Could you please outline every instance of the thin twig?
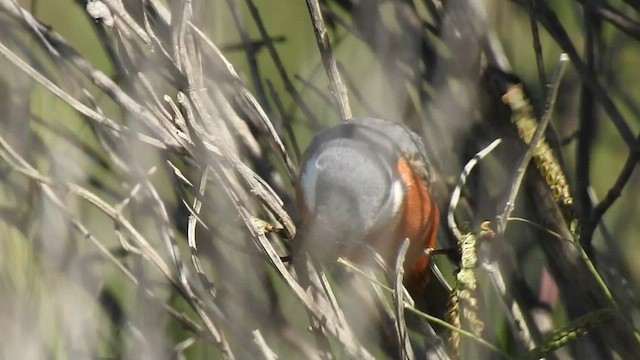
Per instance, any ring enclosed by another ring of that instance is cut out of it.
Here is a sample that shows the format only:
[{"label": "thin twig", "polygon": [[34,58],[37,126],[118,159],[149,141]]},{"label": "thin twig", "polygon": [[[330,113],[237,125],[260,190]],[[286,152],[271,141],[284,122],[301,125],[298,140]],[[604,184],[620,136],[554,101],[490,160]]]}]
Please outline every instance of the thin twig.
[{"label": "thin twig", "polygon": [[[512,277],[522,279],[522,275],[518,273],[513,273],[514,268],[505,269],[499,261],[484,261],[480,264],[486,272],[506,311],[511,316],[508,317],[512,327],[516,330],[518,338],[524,345],[525,349],[530,350],[536,347],[536,343],[534,339],[534,332],[535,330],[534,323],[529,313],[525,311],[523,304],[522,297],[517,290],[517,287],[523,285],[518,283],[514,284],[508,282],[504,275],[508,274]],[[505,249],[501,250],[506,253],[505,257],[512,260],[515,258],[514,252]]]},{"label": "thin twig", "polygon": [[293,153],[295,161],[299,165],[301,158],[301,150],[296,136],[291,125],[292,120],[287,114],[283,104],[272,83],[268,78],[266,84],[269,90],[270,97],[274,103],[286,132],[289,139],[290,143],[293,148]]},{"label": "thin twig", "polygon": [[[576,153],[576,192],[578,215],[583,228],[588,227],[587,222],[592,209],[588,191],[590,185],[592,150],[598,118],[597,112],[597,108],[592,91],[583,83],[581,87],[579,112],[580,122]],[[584,46],[586,69],[588,75],[595,78],[596,74],[598,44],[600,37],[601,22],[590,9],[585,9],[585,42]],[[580,237],[581,244],[587,253],[591,254],[593,249],[591,247],[591,237]]]},{"label": "thin twig", "polygon": [[261,332],[257,329],[252,331],[253,339],[254,342],[262,352],[262,354],[265,360],[277,360],[278,358],[277,354],[269,347]]},{"label": "thin twig", "polygon": [[[640,160],[640,151],[630,151],[630,152],[626,159],[622,170],[618,176],[613,186],[609,190],[605,196],[595,207],[590,217],[588,225],[581,234],[581,238],[584,237],[590,238],[605,212],[610,208],[619,197],[637,166]],[[636,138],[636,142],[640,147],[640,135]]]},{"label": "thin twig", "polygon": [[115,14],[116,23],[120,22],[124,22],[145,44],[149,45],[151,41],[146,31],[140,27],[136,21],[131,17],[129,13],[125,8],[121,0],[104,0],[106,3]]},{"label": "thin twig", "polygon": [[[228,52],[241,51],[247,51],[247,48],[252,49],[252,51],[257,52],[262,48],[267,46],[265,40],[249,40],[248,44],[243,41],[242,43],[232,43],[222,44],[219,46],[222,51],[226,53]],[[283,43],[288,39],[284,36],[280,35],[276,35],[269,39],[269,42],[276,43]]]},{"label": "thin twig", "polygon": [[449,330],[457,332],[466,337],[474,341],[495,353],[496,354],[505,359],[515,359],[499,349],[494,345],[481,338],[470,332],[460,328],[455,327],[443,320],[425,313],[414,307],[409,305],[410,304],[405,304],[404,308],[409,311],[423,318],[432,323],[437,324]]},{"label": "thin twig", "polygon": [[456,185],[452,193],[447,213],[447,217],[448,225],[458,240],[463,236],[456,224],[454,214],[457,207],[462,189],[464,187],[467,178],[471,171],[476,165],[480,161],[498,146],[503,141],[500,139],[496,139],[491,143],[479,152],[465,165]]},{"label": "thin twig", "polygon": [[[190,23],[191,28],[204,42],[214,53],[223,64],[230,76],[235,80],[236,90],[240,93],[240,97],[248,108],[253,109],[260,123],[264,128],[269,137],[271,147],[280,155],[291,179],[295,178],[297,170],[273,125],[269,118],[258,102],[248,90],[243,86],[239,77],[233,66],[224,56],[218,47],[199,29]],[[272,43],[268,48],[273,47]]]},{"label": "thin twig", "polygon": [[291,81],[277,51],[272,43],[268,41],[270,37],[260,15],[257,7],[252,0],[246,0],[249,11],[257,26],[261,37],[264,40],[269,54],[273,60],[277,71],[283,82],[285,89],[292,97],[294,101],[312,124],[315,126],[319,126],[320,122],[302,98]]},{"label": "thin twig", "polygon": [[[548,5],[545,1],[536,1],[537,10],[535,13],[536,17],[563,50],[569,56],[581,79],[586,85],[590,87],[595,97],[601,104],[630,150],[631,151],[640,151],[640,143],[636,142],[632,131],[628,124],[609,95],[603,88],[598,80],[589,76],[586,70],[586,66],[580,57],[577,51],[565,29],[553,10]],[[526,8],[528,5],[528,0],[511,0],[515,3]]]},{"label": "thin twig", "polygon": [[[250,71],[253,85],[262,106],[263,106],[267,113],[272,113],[267,97],[266,93],[260,74],[259,64],[257,60],[257,55],[259,48],[252,43],[245,25],[243,22],[239,9],[238,2],[231,0],[227,0],[227,4],[230,10],[231,15],[242,41],[242,48],[246,56]],[[267,38],[260,41],[260,46],[267,46],[267,42],[271,43],[271,38]]]},{"label": "thin twig", "polygon": [[[632,306],[639,303],[637,297],[636,293],[633,289],[634,285],[629,281],[630,273],[629,264],[625,264],[623,260],[623,255],[624,251],[619,243],[614,240],[603,219],[599,223],[599,228],[603,238],[606,250],[602,254],[598,254],[596,263],[601,272],[607,275],[607,283],[616,290],[615,298],[619,304],[623,307],[623,311],[628,312],[632,311]],[[591,205],[598,202],[597,196],[594,189],[591,186],[588,191]]]},{"label": "thin twig", "polygon": [[373,356],[364,348],[359,343],[348,330],[337,326],[332,320],[327,318],[326,316],[294,279],[287,270],[267,238],[264,235],[250,220],[250,214],[238,203],[236,198],[235,202],[241,215],[255,239],[258,245],[267,257],[270,263],[274,266],[278,273],[283,279],[296,296],[313,315],[323,324],[323,328],[333,335],[335,339],[341,343],[348,354],[356,358],[367,359],[373,359]]},{"label": "thin twig", "polygon": [[610,23],[626,34],[637,40],[640,40],[640,23],[639,23],[608,4],[600,0],[577,0],[584,5],[585,10],[590,11],[598,15],[598,17]]},{"label": "thin twig", "polygon": [[[0,153],[10,164],[13,164],[15,170],[38,182],[47,195],[64,210],[66,209],[55,193],[52,187],[55,185],[64,185],[68,190],[91,203],[112,219],[125,228],[136,241],[145,258],[151,261],[172,285],[179,291],[198,314],[205,324],[210,334],[227,359],[235,358],[228,344],[212,321],[209,315],[193,297],[184,293],[185,290],[173,275],[169,267],[148,241],[127,219],[123,218],[117,209],[108,204],[96,195],[83,187],[69,183],[61,184],[55,183],[53,179],[43,176],[27,162],[0,136],[0,144],[6,151],[9,156],[3,155],[4,151]],[[86,233],[81,226],[77,226],[84,233]],[[79,225],[78,222],[71,222]]]},{"label": "thin twig", "polygon": [[[315,302],[323,312],[325,317],[333,318],[338,326],[343,327],[344,323],[340,323],[340,319],[336,316],[334,310],[338,307],[333,305],[327,294],[331,291],[327,283],[322,281],[324,273],[320,265],[315,265],[311,256],[299,257],[298,263],[294,263],[299,284],[308,290],[307,291],[313,298]],[[322,357],[331,358],[337,356],[332,348],[326,333],[322,327],[322,322],[310,313],[311,330],[320,353]]]},{"label": "thin twig", "polygon": [[404,263],[406,255],[410,242],[408,238],[405,238],[398,252],[395,264],[395,268],[394,289],[393,296],[395,304],[396,330],[398,345],[398,351],[399,359],[414,359],[415,357],[411,344],[408,337],[404,313],[404,289],[403,285],[404,267]]},{"label": "thin twig", "polygon": [[534,15],[535,11],[535,2],[538,0],[530,0],[530,5],[529,12],[531,31],[533,39],[533,46],[536,59],[537,68],[539,84],[542,90],[543,96],[546,89],[546,78],[544,62],[540,40],[537,21]]},{"label": "thin twig", "polygon": [[351,119],[352,113],[350,108],[347,90],[342,80],[334,58],[323,17],[318,0],[307,0],[307,5],[312,21],[317,42],[325,69],[328,75],[332,88],[332,92],[338,103],[341,116],[343,120]]},{"label": "thin twig", "polygon": [[[304,89],[307,88],[315,94],[323,103],[323,105],[326,105],[336,112],[336,109],[333,109],[332,106],[334,104],[330,97],[326,94],[327,93],[312,81],[314,80],[308,80],[298,74],[294,74],[294,78],[299,81],[303,84],[302,90],[306,90]],[[339,114],[339,108],[338,111]]]},{"label": "thin twig", "polygon": [[522,158],[513,179],[508,197],[506,201],[502,215],[498,216],[496,227],[498,236],[502,236],[505,232],[507,223],[506,219],[510,217],[511,213],[515,207],[515,200],[520,188],[527,167],[533,155],[535,147],[543,137],[545,131],[551,119],[554,108],[560,81],[568,63],[569,57],[565,54],[561,54],[559,61],[549,83],[549,90],[547,94],[547,99],[545,103],[545,112],[541,121],[536,128],[534,135],[526,153]]},{"label": "thin twig", "polygon": [[[31,30],[44,34],[48,42],[56,49],[60,56],[72,64],[106,94],[130,113],[143,120],[144,125],[159,136],[160,140],[141,134],[134,134],[142,140],[161,149],[177,145],[173,140],[173,132],[162,126],[157,118],[127,94],[105,74],[98,70],[74,49],[58,34],[36,20],[32,15],[22,8],[17,8],[8,0],[0,0],[0,8],[15,18],[30,25],[35,24],[36,28]],[[23,61],[1,43],[0,43],[3,54],[26,73],[59,97],[71,105],[84,115],[100,123],[105,122],[110,123],[114,131],[118,127],[113,120],[108,119],[85,106],[58,87]],[[121,130],[127,130],[123,126]]]},{"label": "thin twig", "polygon": [[[213,283],[206,274],[203,269],[199,259],[196,238],[196,234],[197,216],[200,212],[202,205],[200,199],[196,197],[193,202],[193,210],[195,214],[190,215],[188,221],[188,231],[187,229],[188,244],[191,250],[191,257],[194,268],[203,286],[212,300],[215,300],[215,288]],[[200,196],[204,196],[209,169],[209,167],[206,167],[203,172],[197,190]]]}]

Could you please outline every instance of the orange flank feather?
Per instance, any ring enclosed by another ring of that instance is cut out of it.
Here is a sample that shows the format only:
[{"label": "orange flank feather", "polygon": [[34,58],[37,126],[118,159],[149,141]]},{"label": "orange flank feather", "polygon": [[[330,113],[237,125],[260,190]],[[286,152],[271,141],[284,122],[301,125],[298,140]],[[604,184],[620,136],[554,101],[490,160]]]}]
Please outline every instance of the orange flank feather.
[{"label": "orange flank feather", "polygon": [[410,244],[405,261],[405,268],[406,274],[405,283],[412,296],[420,295],[428,283],[429,277],[428,269],[430,257],[424,253],[426,249],[435,247],[439,223],[439,213],[436,205],[431,197],[425,180],[417,173],[407,159],[401,157],[397,164],[397,169],[406,188],[404,210],[399,219],[397,239],[400,243],[406,238],[410,238]]}]

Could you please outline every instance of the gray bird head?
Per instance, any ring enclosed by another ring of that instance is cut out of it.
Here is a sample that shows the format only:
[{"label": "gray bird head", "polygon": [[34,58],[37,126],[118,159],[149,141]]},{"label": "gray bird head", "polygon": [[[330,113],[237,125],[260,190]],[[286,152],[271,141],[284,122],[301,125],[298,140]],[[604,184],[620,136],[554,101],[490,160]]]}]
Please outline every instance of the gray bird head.
[{"label": "gray bird head", "polygon": [[404,196],[404,186],[397,173],[396,166],[400,156],[424,156],[425,153],[420,140],[414,133],[402,126],[383,120],[368,118],[357,118],[339,124],[319,132],[313,139],[304,155],[299,177],[297,194],[298,202],[305,219],[299,239],[299,248],[317,258],[332,258],[346,249],[362,244],[362,240],[369,234],[380,233],[383,229],[392,225],[401,209]]}]

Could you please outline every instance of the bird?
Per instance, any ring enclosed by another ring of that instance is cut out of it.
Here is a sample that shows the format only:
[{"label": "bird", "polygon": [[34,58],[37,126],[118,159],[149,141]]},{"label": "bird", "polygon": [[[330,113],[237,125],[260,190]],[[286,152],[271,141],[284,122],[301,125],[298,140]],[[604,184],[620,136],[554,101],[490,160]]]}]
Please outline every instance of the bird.
[{"label": "bird", "polygon": [[410,242],[405,261],[405,285],[413,297],[422,293],[429,281],[428,271],[430,258],[427,250],[435,247],[439,224],[439,211],[430,191],[434,178],[432,167],[420,137],[405,126],[386,120],[366,117],[350,119],[322,130],[315,135],[303,155],[296,185],[296,203],[302,223],[296,252],[304,252],[322,263],[334,260],[341,256],[358,263],[367,260],[366,246],[373,248],[389,266],[393,267],[398,250],[406,237]]}]

